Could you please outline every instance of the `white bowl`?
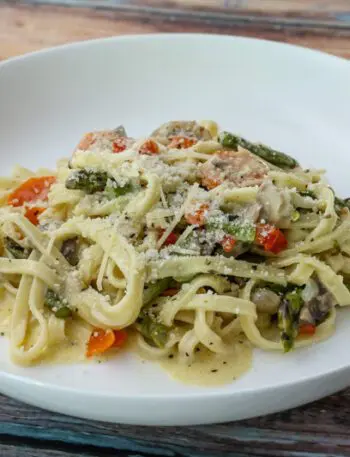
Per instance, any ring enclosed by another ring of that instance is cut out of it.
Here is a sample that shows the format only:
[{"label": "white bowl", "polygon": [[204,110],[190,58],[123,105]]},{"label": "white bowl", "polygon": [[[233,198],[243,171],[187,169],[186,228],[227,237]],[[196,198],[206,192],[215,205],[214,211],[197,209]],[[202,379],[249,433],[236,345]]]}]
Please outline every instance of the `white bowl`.
[{"label": "white bowl", "polygon": [[[70,155],[72,149],[83,132],[95,129],[112,128],[122,122],[133,136],[146,134],[159,124],[172,119],[215,119],[223,127],[241,133],[254,140],[260,140],[294,155],[303,165],[327,168],[331,182],[340,194],[350,193],[348,180],[350,165],[350,65],[347,61],[317,52],[286,45],[251,39],[204,35],[149,35],[107,39],[64,46],[14,59],[0,64],[0,147],[2,174],[8,174],[12,166],[18,163],[28,167],[54,166],[57,158]],[[255,350],[253,368],[245,376],[227,386],[206,388],[182,385],[172,380],[154,363],[142,363],[130,353],[104,364],[20,368],[12,365],[8,358],[7,343],[0,339],[0,391],[26,402],[56,411],[88,418],[124,423],[165,425],[205,423],[241,419],[296,406],[331,393],[348,385],[350,372],[349,330],[350,313],[344,309],[339,316],[336,334],[324,343],[286,355]]]}]

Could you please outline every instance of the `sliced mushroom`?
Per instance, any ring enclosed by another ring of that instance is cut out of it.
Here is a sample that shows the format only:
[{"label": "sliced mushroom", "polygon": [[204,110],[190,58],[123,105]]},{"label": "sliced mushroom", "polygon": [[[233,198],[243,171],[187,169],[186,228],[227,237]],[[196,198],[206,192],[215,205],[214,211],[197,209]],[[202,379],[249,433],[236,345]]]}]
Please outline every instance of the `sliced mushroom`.
[{"label": "sliced mushroom", "polygon": [[78,264],[79,260],[79,246],[78,239],[79,238],[75,237],[73,238],[67,239],[62,243],[61,250],[62,255],[63,255],[70,264],[70,265],[75,266]]},{"label": "sliced mushroom", "polygon": [[125,138],[127,137],[127,133],[125,127],[122,125],[120,125],[114,129],[115,134],[121,137],[125,137]]},{"label": "sliced mushroom", "polygon": [[301,310],[299,319],[301,324],[306,323],[317,325],[324,321],[327,316],[334,305],[334,298],[332,294],[324,287],[322,283],[313,279],[310,279],[303,292],[304,305]]},{"label": "sliced mushroom", "polygon": [[265,181],[259,190],[258,197],[258,201],[262,206],[262,210],[261,217],[274,224],[287,220],[288,222],[290,221],[292,212],[294,209],[291,203],[291,199],[289,191],[279,189],[269,181]]},{"label": "sliced mushroom", "polygon": [[253,303],[255,303],[258,311],[264,313],[273,314],[277,312],[280,303],[281,297],[274,292],[266,288],[257,288],[254,292],[252,298]]}]

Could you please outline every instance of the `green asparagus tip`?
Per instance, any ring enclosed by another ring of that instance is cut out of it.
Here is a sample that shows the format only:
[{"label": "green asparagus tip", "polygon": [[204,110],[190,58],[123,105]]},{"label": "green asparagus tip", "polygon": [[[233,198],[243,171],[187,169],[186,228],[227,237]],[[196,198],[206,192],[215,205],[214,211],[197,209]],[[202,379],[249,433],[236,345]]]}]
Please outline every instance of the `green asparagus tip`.
[{"label": "green asparagus tip", "polygon": [[220,133],[218,138],[220,143],[225,147],[232,149],[237,150],[238,146],[241,146],[262,159],[280,168],[285,169],[292,169],[298,166],[298,163],[295,159],[284,153],[273,149],[265,145],[253,143],[239,136],[224,131]]},{"label": "green asparagus tip", "polygon": [[95,170],[80,169],[72,172],[66,181],[65,185],[67,189],[76,190],[82,190],[89,194],[92,194],[96,192],[103,191],[106,187],[108,176],[106,172]]},{"label": "green asparagus tip", "polygon": [[60,308],[55,312],[55,316],[58,318],[63,319],[70,317],[72,315],[72,311],[71,310],[68,306],[65,306]]}]

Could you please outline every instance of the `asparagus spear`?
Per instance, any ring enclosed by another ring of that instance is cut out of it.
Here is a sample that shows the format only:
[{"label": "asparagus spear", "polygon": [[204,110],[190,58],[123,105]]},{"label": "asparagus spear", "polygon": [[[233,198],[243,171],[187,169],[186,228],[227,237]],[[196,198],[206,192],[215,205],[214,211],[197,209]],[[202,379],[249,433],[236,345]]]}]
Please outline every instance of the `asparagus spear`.
[{"label": "asparagus spear", "polygon": [[[168,338],[169,328],[158,322],[156,320],[155,316],[151,315],[150,308],[143,308],[138,319],[137,327],[143,336],[154,343],[158,348],[163,348]],[[147,289],[144,290],[143,297],[143,305],[146,305],[150,303],[164,291],[170,287],[172,280],[171,278],[164,278],[153,284],[150,284]]]},{"label": "asparagus spear", "polygon": [[244,223],[244,224],[235,221],[231,222],[227,222],[219,220],[211,219],[205,227],[209,230],[221,229],[227,233],[233,236],[236,240],[246,242],[253,242],[255,238],[256,233],[256,229],[254,225],[249,223]]},{"label": "asparagus spear", "polygon": [[253,242],[255,238],[256,232],[255,226],[251,224],[226,223],[224,223],[222,227],[224,231],[233,236],[238,240],[240,241],[249,242]]},{"label": "asparagus spear", "polygon": [[142,335],[147,339],[153,342],[157,347],[162,348],[164,347],[168,339],[169,333],[169,328],[162,324],[157,322],[149,315],[145,315],[144,317],[139,318],[138,328]]},{"label": "asparagus spear", "polygon": [[171,278],[164,278],[152,284],[151,284],[144,290],[143,295],[143,304],[144,306],[148,304],[156,298],[164,291],[170,287],[171,282]]},{"label": "asparagus spear", "polygon": [[237,150],[238,146],[240,146],[248,150],[252,153],[256,155],[270,163],[281,168],[288,169],[294,168],[298,166],[298,162],[293,158],[281,152],[275,150],[269,147],[262,144],[258,144],[252,143],[239,136],[224,131],[220,133],[219,138],[219,142],[225,147]]},{"label": "asparagus spear", "polygon": [[285,352],[289,351],[293,348],[294,340],[298,333],[299,314],[303,304],[303,301],[301,296],[302,288],[296,288],[292,291],[287,293],[282,300],[278,312],[278,324],[281,331],[281,340]]},{"label": "asparagus spear", "polygon": [[272,291],[281,296],[283,294],[287,291],[286,290],[285,286],[279,285],[281,284],[266,283],[265,285],[264,283],[264,287]]},{"label": "asparagus spear", "polygon": [[46,294],[45,301],[45,305],[51,310],[52,310],[57,318],[65,318],[70,317],[72,313],[70,308],[66,305],[64,303],[60,296],[54,291],[52,289],[48,289]]},{"label": "asparagus spear", "polygon": [[125,186],[118,186],[116,182],[115,181],[110,179],[107,184],[105,190],[105,192],[109,198],[114,198],[122,196],[132,191],[133,190],[133,186],[129,183],[124,185]]},{"label": "asparagus spear", "polygon": [[350,209],[350,198],[342,199],[336,196],[335,196],[334,201],[335,207],[335,209],[338,213],[342,208],[346,208]]},{"label": "asparagus spear", "polygon": [[309,190],[304,190],[306,191],[299,191],[299,194],[304,197],[309,197],[315,199],[316,199],[316,194],[313,192]]},{"label": "asparagus spear", "polygon": [[67,306],[62,306],[62,307],[58,309],[55,313],[56,318],[65,319],[71,316],[72,314],[71,309]]},{"label": "asparagus spear", "polygon": [[89,194],[104,190],[106,186],[108,177],[107,173],[102,171],[96,170],[80,169],[72,172],[70,176],[67,179],[65,184],[68,189],[78,190],[82,190]]},{"label": "asparagus spear", "polygon": [[24,248],[16,242],[11,238],[9,237],[5,237],[5,247],[7,251],[11,254],[13,258],[18,259],[26,259],[28,258],[31,251],[30,249],[26,248]]},{"label": "asparagus spear", "polygon": [[72,172],[66,181],[66,188],[74,190],[82,190],[89,194],[97,192],[105,191],[107,196],[114,198],[124,195],[132,191],[133,187],[130,183],[120,187],[113,178],[108,178],[108,174],[105,172],[96,170],[80,169]]}]

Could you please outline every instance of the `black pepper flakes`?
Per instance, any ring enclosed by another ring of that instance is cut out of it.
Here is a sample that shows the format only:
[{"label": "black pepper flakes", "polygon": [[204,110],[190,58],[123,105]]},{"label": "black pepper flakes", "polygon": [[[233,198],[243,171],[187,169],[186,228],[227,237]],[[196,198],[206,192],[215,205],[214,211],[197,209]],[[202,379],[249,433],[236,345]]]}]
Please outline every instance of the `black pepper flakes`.
[{"label": "black pepper flakes", "polygon": [[175,356],[173,354],[169,354],[168,357],[170,359],[171,359]]},{"label": "black pepper flakes", "polygon": [[214,373],[218,372],[218,369],[212,369],[211,372]]}]

